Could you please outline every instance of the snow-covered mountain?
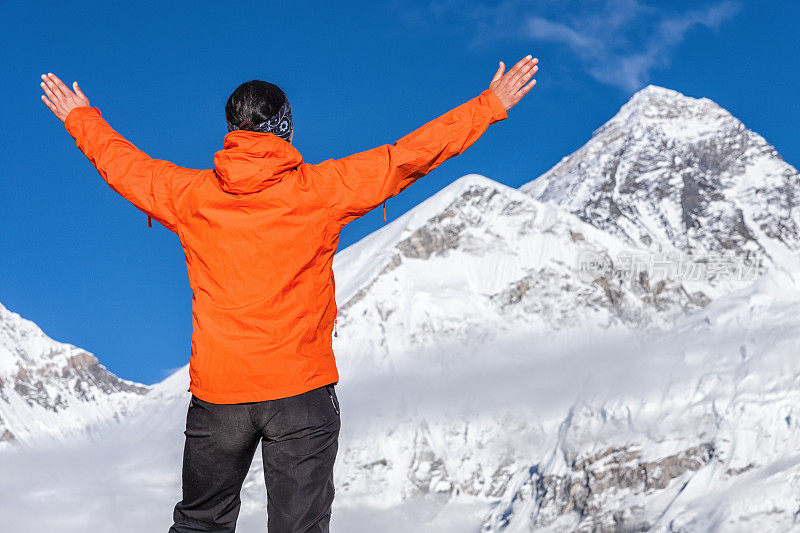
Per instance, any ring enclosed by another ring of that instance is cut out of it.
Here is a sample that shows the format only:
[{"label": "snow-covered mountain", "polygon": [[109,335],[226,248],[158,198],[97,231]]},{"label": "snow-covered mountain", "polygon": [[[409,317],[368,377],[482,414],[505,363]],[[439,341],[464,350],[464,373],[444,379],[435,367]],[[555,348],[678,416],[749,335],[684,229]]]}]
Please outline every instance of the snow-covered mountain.
[{"label": "snow-covered mountain", "polygon": [[800,246],[800,181],[797,170],[786,163],[772,146],[711,100],[689,98],[673,90],[649,86],[639,92],[579,150],[564,159],[546,174],[522,186],[520,190],[541,201],[551,201],[593,225],[645,249],[694,255],[727,254],[758,257],[765,263],[797,271]]},{"label": "snow-covered mountain", "polygon": [[87,436],[101,431],[104,426],[123,419],[128,411],[148,390],[147,386],[118,378],[101,365],[95,356],[73,345],[57,342],[45,335],[37,325],[0,305],[0,448],[15,444],[31,444],[40,439],[64,439],[78,435]]},{"label": "snow-covered mountain", "polygon": [[[640,330],[652,327],[666,327],[677,318],[706,304],[708,287],[696,283],[690,288],[665,275],[620,275],[587,269],[587,261],[606,257],[633,256],[640,250],[616,236],[598,229],[554,205],[542,203],[516,190],[485,177],[473,174],[462,177],[387,226],[335,255],[334,270],[342,273],[337,280],[337,298],[341,331],[340,346],[343,351],[391,361],[391,355],[443,342],[480,342],[522,329],[534,331],[572,330],[579,331],[622,327]],[[348,365],[359,366],[357,358],[348,358],[341,364]]]},{"label": "snow-covered mountain", "polygon": [[[521,334],[453,352],[447,348],[419,350],[381,379],[353,384],[353,401],[343,395],[344,410],[352,402],[357,422],[339,460],[340,500],[342,514],[361,506],[375,509],[408,507],[403,517],[410,523],[430,521],[431,531],[468,531],[474,528],[456,527],[452,513],[468,511],[485,531],[787,531],[793,528],[800,501],[800,425],[797,420],[800,362],[796,357],[800,327],[800,286],[788,276],[769,274],[750,287],[722,297],[668,331],[645,338],[627,333],[601,335],[576,341],[533,333]],[[395,399],[383,399],[381,390],[390,390]]]},{"label": "snow-covered mountain", "polygon": [[[639,93],[583,147],[541,177],[516,190],[476,174],[460,178],[401,217],[337,254],[335,261],[339,335],[333,339],[341,378],[338,388],[343,422],[336,472],[333,531],[682,531],[787,531],[797,527],[800,510],[800,360],[795,355],[800,344],[800,217],[795,201],[799,175],[764,140],[711,101],[692,99],[666,89],[648,87]],[[21,447],[0,453],[0,513],[16,532],[75,524],[74,531],[109,529],[125,501],[127,531],[165,531],[180,493],[180,469],[188,380],[186,367],[164,382],[144,390],[96,392],[94,402],[120,405],[110,398],[131,398],[122,423],[90,440],[52,451]],[[258,453],[244,487],[240,531],[263,531],[265,490]],[[32,360],[45,349],[0,352],[1,361]],[[55,502],[33,497],[44,486],[63,495]],[[74,389],[72,378],[47,380],[48,386]],[[0,373],[7,390],[20,373]],[[48,465],[47,475],[30,474],[41,463]],[[20,335],[3,337],[3,345],[14,346]],[[746,268],[728,276],[731,264]],[[40,413],[29,412],[31,428]]]},{"label": "snow-covered mountain", "polygon": [[[797,364],[790,359],[797,344],[798,223],[799,175],[761,138],[711,101],[691,99],[671,90],[649,87],[639,93],[582,148],[540,178],[515,191],[480,176],[464,176],[397,221],[336,255],[337,272],[358,273],[337,284],[341,330],[337,348],[344,374],[364,378],[371,369],[392,388],[385,372],[409,373],[428,387],[458,390],[458,381],[487,403],[497,383],[468,386],[471,376],[484,370],[517,392],[490,409],[460,394],[455,405],[476,407],[466,413],[431,409],[445,400],[414,388],[402,402],[400,421],[376,416],[358,429],[371,435],[345,450],[340,469],[348,473],[343,491],[361,505],[386,506],[385,494],[393,494],[392,507],[416,500],[428,518],[442,516],[469,497],[496,505],[482,520],[484,531],[547,529],[554,531],[671,530],[702,531],[749,521],[760,529],[784,531],[800,505],[787,496],[798,488],[798,428],[791,415]],[[748,490],[752,469],[783,478],[762,492]],[[701,492],[718,510],[706,514],[694,499]],[[631,259],[651,260],[641,269],[631,268]],[[553,363],[545,354],[558,354],[570,360]],[[524,401],[526,393],[541,400],[540,405]],[[511,377],[516,371],[526,375],[522,383]],[[747,502],[756,493],[762,501]],[[752,372],[747,384],[738,381]]]}]

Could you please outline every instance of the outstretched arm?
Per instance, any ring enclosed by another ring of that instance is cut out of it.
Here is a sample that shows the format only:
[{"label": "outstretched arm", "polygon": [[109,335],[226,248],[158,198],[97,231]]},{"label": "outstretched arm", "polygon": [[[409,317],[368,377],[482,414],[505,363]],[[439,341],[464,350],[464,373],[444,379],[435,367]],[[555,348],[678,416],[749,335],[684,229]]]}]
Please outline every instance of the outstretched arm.
[{"label": "outstretched arm", "polygon": [[504,75],[505,65],[501,62],[489,86],[477,96],[442,115],[396,141],[393,145],[387,144],[340,159],[330,159],[315,165],[304,165],[310,186],[318,191],[326,207],[332,210],[342,226],[363,215],[390,197],[394,196],[450,158],[463,152],[477,140],[491,124],[507,118],[507,113],[537,82],[531,79],[538,69],[538,60],[527,56],[518,62],[509,72]]},{"label": "outstretched arm", "polygon": [[170,162],[152,158],[117,133],[101,116],[99,109],[90,106],[89,101],[75,82],[71,91],[55,74],[42,75],[43,101],[58,119],[62,121],[69,134],[76,140],[76,145],[92,163],[109,186],[141,210],[173,231],[177,231],[178,219],[178,200],[188,189],[197,171],[180,167]]}]

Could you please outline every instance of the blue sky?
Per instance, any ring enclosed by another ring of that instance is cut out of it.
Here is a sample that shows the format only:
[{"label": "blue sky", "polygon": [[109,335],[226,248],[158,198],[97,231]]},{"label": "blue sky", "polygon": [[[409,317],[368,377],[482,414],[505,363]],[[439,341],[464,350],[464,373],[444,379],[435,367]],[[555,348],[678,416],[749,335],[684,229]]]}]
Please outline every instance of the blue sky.
[{"label": "blue sky", "polygon": [[[291,100],[295,129],[294,144],[312,164],[389,143],[486,89],[501,59],[510,66],[529,52],[541,60],[537,87],[464,154],[449,161],[385,204],[390,221],[460,176],[475,171],[515,188],[538,176],[578,147],[638,89],[650,83],[713,99],[771,142],[789,163],[800,166],[798,86],[800,81],[800,1],[661,2],[640,0],[591,1],[419,2],[400,0],[383,2],[89,3],[17,2],[0,4],[4,58],[0,67],[6,95],[0,104],[5,128],[2,153],[0,303],[39,324],[49,336],[94,352],[110,370],[125,378],[152,384],[188,361],[191,331],[191,295],[179,239],[157,223],[147,229],[146,217],[108,187],[40,99],[39,74],[53,71],[69,85],[74,79],[114,128],[148,154],[192,168],[210,168],[225,135],[224,104],[232,89],[248,79],[264,79],[282,86]],[[344,228],[340,250],[383,225],[380,208]]]}]

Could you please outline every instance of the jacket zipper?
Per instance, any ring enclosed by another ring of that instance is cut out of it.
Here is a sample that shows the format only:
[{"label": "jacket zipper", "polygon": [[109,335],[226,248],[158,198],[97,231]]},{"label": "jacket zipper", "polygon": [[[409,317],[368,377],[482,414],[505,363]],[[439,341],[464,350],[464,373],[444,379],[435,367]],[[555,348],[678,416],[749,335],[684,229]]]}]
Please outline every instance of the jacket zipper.
[{"label": "jacket zipper", "polygon": [[329,397],[336,413],[338,415],[340,415],[339,410],[334,401],[332,392],[330,386],[327,386]]},{"label": "jacket zipper", "polygon": [[335,317],[334,322],[334,337],[338,337],[338,333],[337,326],[338,317]]}]

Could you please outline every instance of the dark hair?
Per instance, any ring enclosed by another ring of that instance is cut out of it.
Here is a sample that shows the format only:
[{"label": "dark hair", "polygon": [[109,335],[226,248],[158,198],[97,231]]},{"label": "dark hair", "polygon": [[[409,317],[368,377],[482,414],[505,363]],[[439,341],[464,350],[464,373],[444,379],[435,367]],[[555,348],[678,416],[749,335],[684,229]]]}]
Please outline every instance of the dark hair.
[{"label": "dark hair", "polygon": [[275,84],[259,80],[252,80],[242,84],[229,96],[225,109],[226,118],[229,123],[236,125],[239,129],[253,131],[254,125],[272,118],[287,100],[285,93]]}]

